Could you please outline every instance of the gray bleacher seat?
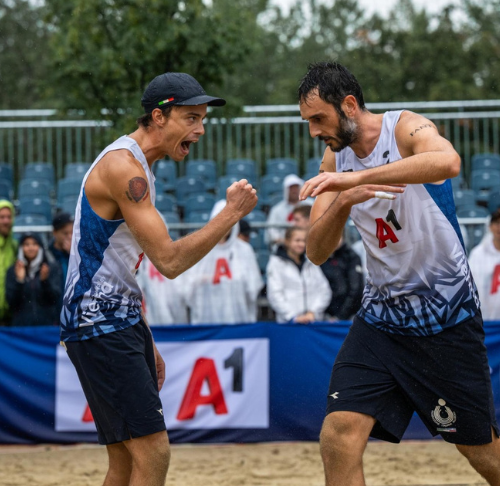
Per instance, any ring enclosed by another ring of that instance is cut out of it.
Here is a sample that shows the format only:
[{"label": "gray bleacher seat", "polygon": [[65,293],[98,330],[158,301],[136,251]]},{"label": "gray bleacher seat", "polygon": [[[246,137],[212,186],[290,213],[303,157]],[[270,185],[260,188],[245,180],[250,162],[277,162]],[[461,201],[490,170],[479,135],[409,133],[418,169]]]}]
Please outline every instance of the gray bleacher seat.
[{"label": "gray bleacher seat", "polygon": [[298,163],[295,159],[287,158],[276,158],[272,159],[268,159],[266,162],[266,174],[275,175],[279,175],[283,177],[290,174],[298,174]]},{"label": "gray bleacher seat", "polygon": [[156,179],[162,181],[164,185],[164,191],[169,192],[175,190],[176,183],[177,177],[177,166],[175,162],[170,160],[158,160],[154,165],[153,169]]},{"label": "gray bleacher seat", "polygon": [[28,178],[20,181],[18,188],[18,199],[24,199],[32,197],[50,198],[53,187],[49,181],[44,179],[38,179]]},{"label": "gray bleacher seat", "polygon": [[217,167],[215,161],[206,159],[189,160],[186,165],[186,176],[191,177],[197,177],[201,178],[205,182],[206,190],[211,190],[215,189],[217,182]]},{"label": "gray bleacher seat", "polygon": [[194,212],[208,212],[210,213],[216,201],[216,199],[214,195],[207,193],[202,193],[200,194],[193,194],[187,197],[185,201],[184,207],[184,211],[185,217]]},{"label": "gray bleacher seat", "polygon": [[472,157],[471,162],[471,170],[472,172],[484,170],[500,170],[500,154],[485,153],[483,154],[477,154]]}]

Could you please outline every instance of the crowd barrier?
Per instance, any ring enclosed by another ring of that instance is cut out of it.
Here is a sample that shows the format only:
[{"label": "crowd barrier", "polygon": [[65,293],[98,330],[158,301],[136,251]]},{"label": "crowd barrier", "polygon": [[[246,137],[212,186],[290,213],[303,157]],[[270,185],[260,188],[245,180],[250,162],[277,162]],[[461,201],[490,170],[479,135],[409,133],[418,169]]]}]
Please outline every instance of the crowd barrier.
[{"label": "crowd barrier", "polygon": [[[166,382],[161,392],[162,410],[172,442],[183,443],[286,441],[317,440],[324,415],[331,366],[349,327],[349,322],[316,324],[307,326],[287,324],[281,325],[266,322],[247,325],[155,326],[153,332],[158,348],[166,361]],[[95,426],[75,373],[63,347],[59,345],[58,329],[45,327],[0,328],[0,443],[13,444],[96,442]],[[500,420],[500,322],[485,322],[486,340],[493,386],[497,419]],[[430,439],[431,435],[418,418],[414,417],[405,435],[405,439]]]}]

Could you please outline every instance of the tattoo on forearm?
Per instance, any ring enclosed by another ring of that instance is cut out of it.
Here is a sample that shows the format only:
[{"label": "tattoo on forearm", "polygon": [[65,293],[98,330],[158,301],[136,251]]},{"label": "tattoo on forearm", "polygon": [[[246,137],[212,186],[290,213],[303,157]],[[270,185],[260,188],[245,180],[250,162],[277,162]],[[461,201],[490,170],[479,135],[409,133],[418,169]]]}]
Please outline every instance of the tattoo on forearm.
[{"label": "tattoo on forearm", "polygon": [[431,124],[425,124],[420,126],[412,132],[411,131],[410,136],[412,136],[418,132],[419,131],[426,128],[433,128],[435,127]]},{"label": "tattoo on forearm", "polygon": [[319,172],[319,173],[323,173],[324,171],[323,167],[324,165],[323,161],[320,165]]},{"label": "tattoo on forearm", "polygon": [[131,201],[139,202],[147,197],[149,193],[148,188],[148,183],[144,178],[140,177],[133,177],[129,182],[129,189],[126,193],[127,197]]}]

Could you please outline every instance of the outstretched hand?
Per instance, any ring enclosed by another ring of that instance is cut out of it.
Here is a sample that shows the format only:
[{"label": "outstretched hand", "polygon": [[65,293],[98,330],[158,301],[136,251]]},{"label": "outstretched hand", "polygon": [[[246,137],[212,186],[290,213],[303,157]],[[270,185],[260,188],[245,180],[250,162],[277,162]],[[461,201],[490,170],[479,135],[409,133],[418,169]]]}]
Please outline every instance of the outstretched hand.
[{"label": "outstretched hand", "polygon": [[233,183],[226,191],[226,196],[227,206],[239,214],[240,219],[250,213],[255,207],[258,200],[255,189],[252,186],[245,178],[241,180]]},{"label": "outstretched hand", "polygon": [[355,186],[356,184],[356,178],[353,172],[345,172],[341,173],[333,172],[324,172],[306,181],[301,189],[299,197],[300,200],[304,200],[310,197],[315,197],[325,192],[340,192]]},{"label": "outstretched hand", "polygon": [[396,185],[386,185],[366,184],[364,185],[357,186],[342,192],[342,197],[347,200],[348,204],[352,205],[359,204],[373,198],[388,199],[396,199],[398,193],[399,194],[404,193],[406,184]]}]

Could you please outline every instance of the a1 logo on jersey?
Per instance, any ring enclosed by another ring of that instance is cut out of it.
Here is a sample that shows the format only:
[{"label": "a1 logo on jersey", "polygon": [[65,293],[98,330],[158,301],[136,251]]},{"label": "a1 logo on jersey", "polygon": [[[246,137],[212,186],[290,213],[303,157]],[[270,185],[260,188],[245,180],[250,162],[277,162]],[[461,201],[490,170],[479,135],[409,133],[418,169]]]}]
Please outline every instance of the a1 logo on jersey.
[{"label": "a1 logo on jersey", "polygon": [[[166,380],[160,394],[167,429],[265,428],[269,427],[269,340],[262,338],[195,341],[187,343],[181,342],[156,342],[157,347],[167,363]],[[57,349],[56,383],[56,414],[55,427],[57,431],[95,431],[95,426],[75,370],[63,348]]]}]

